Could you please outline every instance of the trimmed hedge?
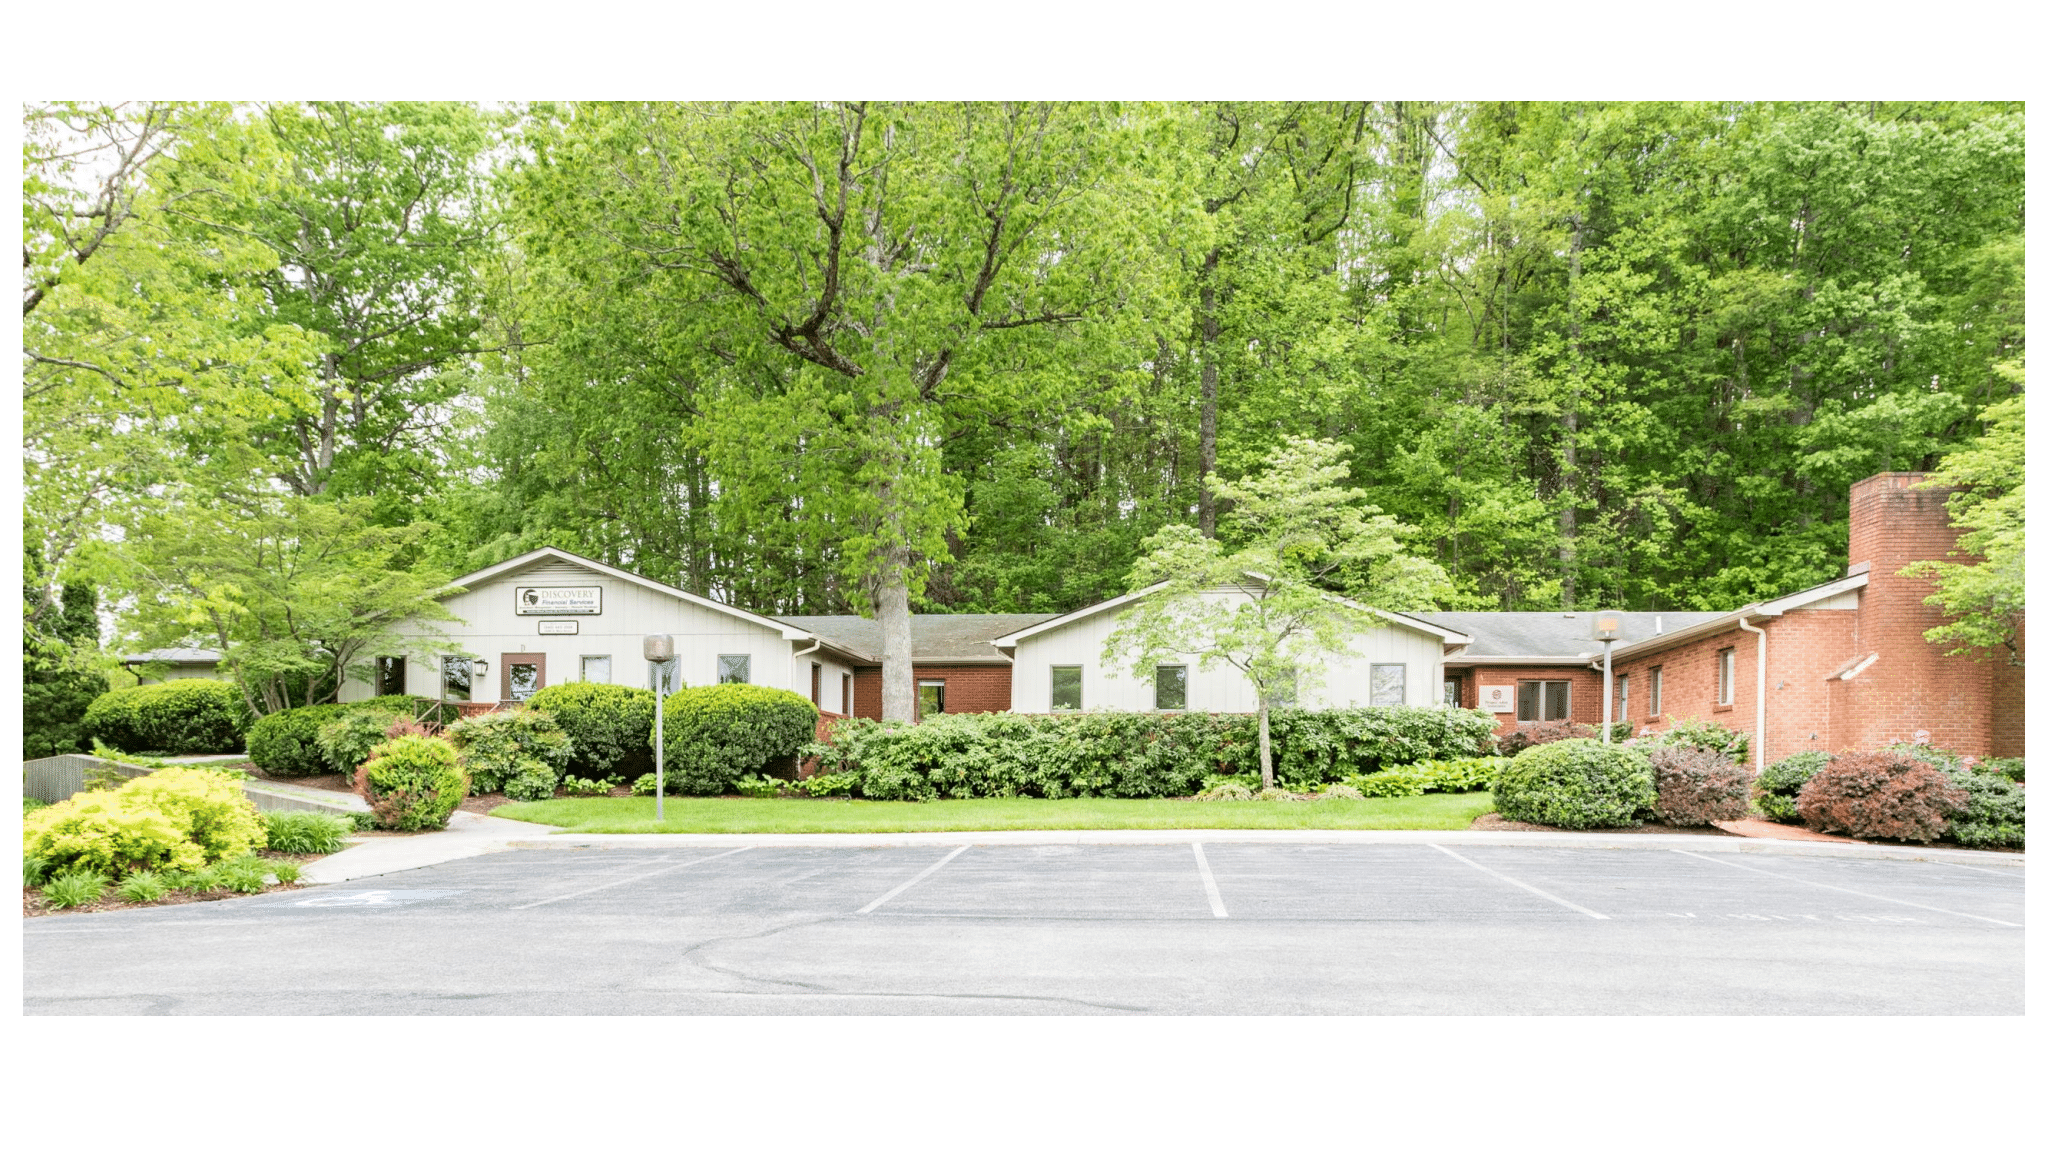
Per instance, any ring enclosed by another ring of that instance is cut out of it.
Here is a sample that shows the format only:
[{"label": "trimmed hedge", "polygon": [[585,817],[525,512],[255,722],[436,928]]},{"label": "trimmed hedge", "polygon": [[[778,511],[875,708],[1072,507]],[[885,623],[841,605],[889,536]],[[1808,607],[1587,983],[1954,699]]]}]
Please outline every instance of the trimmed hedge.
[{"label": "trimmed hedge", "polygon": [[444,827],[468,791],[468,780],[461,768],[456,750],[447,740],[431,736],[407,734],[378,745],[371,759],[356,771],[354,790],[368,802],[376,827],[393,830],[410,831]]},{"label": "trimmed hedge", "polygon": [[653,690],[616,684],[573,682],[545,687],[528,699],[527,708],[552,715],[573,744],[568,771],[597,779],[615,774],[633,776],[652,770]]},{"label": "trimmed hedge", "polygon": [[1651,762],[1641,749],[1583,739],[1573,739],[1538,745],[1519,754],[1503,769],[1494,788],[1495,807],[1503,818],[1564,828],[1618,827],[1633,826],[1656,805],[1658,794]]},{"label": "trimmed hedge", "polygon": [[[1257,780],[1257,717],[1237,714],[1101,712],[1051,715],[1007,713],[941,715],[914,726],[851,718],[834,723],[827,742],[806,747],[804,755],[818,757],[820,773],[857,774],[860,794],[872,799],[1100,796],[1134,798],[1195,795],[1209,776],[1232,776]],[[1298,790],[1376,773],[1390,766],[1432,760],[1465,761],[1491,751],[1491,718],[1468,710],[1395,707],[1320,711],[1280,710],[1270,714],[1277,777]]]},{"label": "trimmed hedge", "polygon": [[1716,821],[1746,819],[1750,814],[1751,781],[1746,770],[1721,753],[1677,743],[1650,749],[1647,754],[1654,772],[1657,792],[1656,815],[1670,825],[1683,827],[1708,825]]},{"label": "trimmed hedge", "polygon": [[236,752],[240,750],[252,719],[238,687],[230,681],[206,679],[180,679],[157,684],[111,690],[91,701],[81,721],[86,737],[98,740],[126,752],[156,751],[167,754]]},{"label": "trimmed hedge", "polygon": [[733,792],[742,776],[759,772],[773,760],[795,756],[815,734],[818,709],[795,692],[753,684],[720,684],[683,689],[671,695],[663,705],[664,775],[684,794],[715,795]]},{"label": "trimmed hedge", "polygon": [[[351,770],[332,765],[320,745],[320,732],[325,725],[356,710],[386,711],[411,716],[427,701],[403,695],[374,698],[358,702],[315,705],[274,712],[257,720],[247,733],[247,750],[252,762],[267,772],[282,776],[311,776]],[[446,705],[438,705],[433,716],[443,723],[453,722],[456,709]]]}]

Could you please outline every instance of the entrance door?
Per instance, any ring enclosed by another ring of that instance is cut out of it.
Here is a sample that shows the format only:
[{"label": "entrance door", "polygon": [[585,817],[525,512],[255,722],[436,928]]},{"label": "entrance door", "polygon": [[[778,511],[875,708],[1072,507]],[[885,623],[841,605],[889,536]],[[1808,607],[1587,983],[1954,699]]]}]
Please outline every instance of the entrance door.
[{"label": "entrance door", "polygon": [[545,667],[546,657],[544,653],[507,653],[502,656],[501,700],[509,702],[523,702],[545,686]]}]

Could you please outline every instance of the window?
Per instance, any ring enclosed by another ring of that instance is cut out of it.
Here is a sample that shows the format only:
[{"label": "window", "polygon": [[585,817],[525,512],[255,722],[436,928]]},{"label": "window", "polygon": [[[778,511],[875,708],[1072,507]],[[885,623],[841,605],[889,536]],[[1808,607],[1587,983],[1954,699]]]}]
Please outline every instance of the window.
[{"label": "window", "polygon": [[842,673],[841,694],[841,704],[840,713],[847,715],[852,715],[852,675],[848,673]]},{"label": "window", "polygon": [[1662,714],[1661,701],[1663,674],[1663,669],[1659,666],[1649,669],[1649,694],[1647,717],[1654,717]]},{"label": "window", "polygon": [[813,661],[810,665],[810,699],[814,706],[822,706],[821,689],[822,667],[817,663]]},{"label": "window", "polygon": [[919,680],[917,684],[917,716],[919,720],[944,713],[945,685],[944,680]]},{"label": "window", "polygon": [[581,661],[581,679],[586,682],[601,683],[612,683],[611,657],[607,655],[585,655]]},{"label": "window", "polygon": [[717,682],[721,684],[732,683],[751,683],[751,656],[743,654],[722,654],[717,657]]},{"label": "window", "polygon": [[1050,705],[1052,711],[1082,709],[1082,666],[1053,666],[1050,671],[1051,681]]},{"label": "window", "polygon": [[1723,706],[1732,705],[1734,701],[1734,648],[1720,649],[1717,655],[1717,690],[1716,703]]},{"label": "window", "polygon": [[541,665],[536,662],[508,661],[505,666],[507,695],[513,701],[526,701],[542,686]]},{"label": "window", "polygon": [[1517,721],[1566,720],[1570,714],[1570,681],[1566,680],[1519,681]]},{"label": "window", "polygon": [[465,701],[471,700],[471,667],[469,658],[451,656],[442,658],[442,699]]},{"label": "window", "polygon": [[1155,668],[1155,709],[1162,711],[1186,710],[1187,705],[1188,683],[1188,670],[1186,665],[1160,665]]},{"label": "window", "polygon": [[1375,706],[1401,705],[1406,703],[1405,686],[1406,664],[1373,664],[1370,668],[1370,703]]},{"label": "window", "polygon": [[1450,678],[1443,681],[1442,702],[1447,707],[1456,708],[1461,706],[1462,692],[1460,678]]},{"label": "window", "polygon": [[1621,675],[1616,682],[1617,705],[1618,713],[1615,719],[1626,722],[1629,718],[1629,697],[1630,675]]},{"label": "window", "polygon": [[406,694],[406,670],[404,657],[387,657],[376,658],[376,695],[381,696],[402,695]]}]

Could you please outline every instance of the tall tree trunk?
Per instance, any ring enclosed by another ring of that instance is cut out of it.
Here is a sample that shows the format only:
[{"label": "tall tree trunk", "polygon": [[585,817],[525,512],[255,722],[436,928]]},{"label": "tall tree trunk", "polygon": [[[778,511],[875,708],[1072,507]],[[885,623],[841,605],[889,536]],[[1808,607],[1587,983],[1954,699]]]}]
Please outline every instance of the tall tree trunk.
[{"label": "tall tree trunk", "polygon": [[882,719],[912,722],[917,719],[908,585],[906,578],[908,555],[894,548],[886,558],[877,582],[875,613],[882,632]]},{"label": "tall tree trunk", "polygon": [[1207,254],[1202,265],[1201,312],[1201,400],[1199,434],[1199,471],[1198,526],[1204,537],[1216,536],[1216,504],[1210,481],[1216,462],[1217,407],[1219,390],[1219,371],[1216,357],[1219,328],[1214,277],[1220,258],[1220,248],[1212,248]]},{"label": "tall tree trunk", "polygon": [[1568,288],[1569,329],[1572,352],[1572,377],[1561,417],[1563,427],[1558,518],[1559,537],[1558,552],[1562,609],[1569,611],[1576,607],[1577,581],[1577,528],[1579,407],[1585,376],[1583,361],[1582,332],[1578,306],[1578,290],[1582,269],[1581,255],[1584,241],[1584,217],[1583,212],[1572,215]]},{"label": "tall tree trunk", "polygon": [[1265,695],[1261,693],[1258,712],[1259,726],[1259,749],[1262,783],[1264,788],[1273,788],[1275,784],[1272,762],[1268,704]]}]

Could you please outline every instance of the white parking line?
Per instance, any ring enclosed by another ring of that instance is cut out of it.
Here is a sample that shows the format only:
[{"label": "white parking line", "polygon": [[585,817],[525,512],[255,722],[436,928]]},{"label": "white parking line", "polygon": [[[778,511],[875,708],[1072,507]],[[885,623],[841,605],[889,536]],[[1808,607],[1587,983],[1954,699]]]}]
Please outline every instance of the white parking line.
[{"label": "white parking line", "polygon": [[1227,918],[1228,914],[1221,897],[1219,889],[1208,862],[1201,842],[1193,842],[1191,845],[1213,914],[1218,918]]},{"label": "white parking line", "polygon": [[1521,881],[1492,870],[1438,844],[1432,843],[1430,846],[1475,869],[1520,888],[1542,898],[1595,919],[1607,920],[1609,917],[1545,892]]},{"label": "white parking line", "polygon": [[1996,870],[1966,865],[1956,864],[1951,862],[1938,860],[1925,860],[1920,862],[1935,864],[1941,866],[1962,869],[1997,876],[2004,879],[2011,879],[2025,881],[2025,874],[2018,870]]},{"label": "white parking line", "polygon": [[638,874],[565,894],[552,897],[515,907],[511,910],[524,910],[592,893],[620,885],[650,878],[748,850],[750,845],[653,871]]},{"label": "white parking line", "polygon": [[870,913],[898,895],[930,876],[966,850],[972,845],[962,845],[912,878],[872,902],[858,911],[857,916]]},{"label": "white parking line", "polygon": [[2022,925],[2000,920],[1873,894],[1808,880],[1698,854],[1681,849],[1672,849],[1676,853],[1772,877],[1776,879],[1790,881],[1870,899],[1878,900],[1929,911],[1965,917],[1998,925],[2018,928]]}]

